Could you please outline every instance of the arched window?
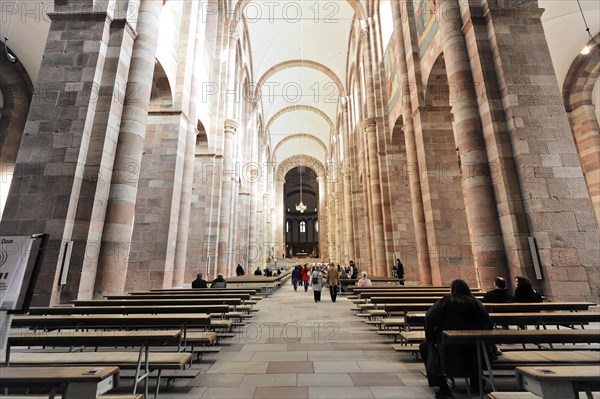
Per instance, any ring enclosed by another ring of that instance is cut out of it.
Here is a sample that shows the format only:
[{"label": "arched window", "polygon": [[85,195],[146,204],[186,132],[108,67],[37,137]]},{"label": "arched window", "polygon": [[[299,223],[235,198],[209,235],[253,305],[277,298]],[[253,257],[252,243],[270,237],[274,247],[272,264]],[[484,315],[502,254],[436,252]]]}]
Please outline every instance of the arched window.
[{"label": "arched window", "polygon": [[306,223],[305,221],[301,221],[300,224],[300,233],[306,233]]},{"label": "arched window", "polygon": [[289,221],[286,221],[286,233],[289,233]]}]

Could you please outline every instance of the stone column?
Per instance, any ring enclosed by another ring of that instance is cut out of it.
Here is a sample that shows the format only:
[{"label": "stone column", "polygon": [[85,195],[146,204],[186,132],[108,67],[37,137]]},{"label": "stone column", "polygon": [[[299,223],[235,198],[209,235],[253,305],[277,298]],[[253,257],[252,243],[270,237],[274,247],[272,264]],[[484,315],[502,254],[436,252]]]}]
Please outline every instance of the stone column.
[{"label": "stone column", "polygon": [[454,118],[454,134],[460,157],[463,189],[466,196],[465,207],[472,244],[472,252],[478,269],[480,281],[491,281],[495,276],[507,276],[505,255],[486,150],[467,49],[463,33],[458,0],[443,0],[437,4],[441,11],[439,26],[446,66],[449,86],[453,88],[458,88],[458,92],[451,101],[452,111]]},{"label": "stone column", "polygon": [[[554,300],[597,300],[600,287],[600,279],[598,227],[594,215],[580,164],[577,160],[578,154],[564,106],[564,101],[557,83],[541,20],[542,10],[535,0],[506,0],[497,4],[490,2],[484,3],[484,14],[507,122],[529,228],[536,242],[543,279],[537,283],[541,285],[546,295]],[[532,266],[530,272],[533,277]]]},{"label": "stone column", "polygon": [[96,275],[98,257],[104,226],[101,222],[105,217],[112,175],[112,169],[118,140],[119,128],[124,102],[133,45],[136,34],[134,26],[122,16],[115,16],[111,24],[110,38],[107,49],[101,48],[100,53],[106,52],[106,60],[102,74],[102,84],[97,94],[98,112],[94,119],[89,150],[82,183],[73,238],[73,246],[67,286],[62,289],[61,300],[66,301],[74,299],[92,299]]},{"label": "stone column", "polygon": [[203,30],[205,26],[202,21],[204,15],[199,5],[193,3],[184,12],[190,12],[191,16],[185,19],[185,26],[189,25],[188,30],[186,54],[180,54],[180,59],[190,56],[191,60],[186,62],[181,62],[180,68],[185,75],[185,79],[182,79],[182,107],[185,113],[185,101],[187,97],[187,87],[189,83],[189,98],[187,112],[189,116],[187,125],[181,195],[178,218],[177,238],[173,271],[172,287],[181,287],[185,283],[186,265],[189,238],[191,233],[190,224],[192,201],[196,148],[196,142],[198,134],[198,99],[201,89],[201,84],[198,71],[202,67],[204,55],[204,45],[205,39]]},{"label": "stone column", "polygon": [[34,306],[45,306],[58,303],[60,298],[60,287],[58,281],[66,243],[72,239],[86,161],[90,144],[98,102],[93,100],[102,84],[102,75],[110,34],[111,21],[106,12],[92,12],[92,1],[66,1],[55,2],[54,12],[48,14],[51,22],[40,70],[24,130],[0,227],[1,235],[29,235],[37,233],[48,233],[50,237],[33,300]]},{"label": "stone column", "polygon": [[372,220],[370,221],[373,225],[374,237],[372,237],[372,245],[374,249],[373,270],[377,276],[386,276],[386,253],[382,206],[381,201],[381,192],[377,145],[377,129],[375,119],[367,119],[361,123],[367,139],[368,151],[368,156],[370,167],[370,182],[373,199]]},{"label": "stone column", "polygon": [[229,242],[229,232],[232,227],[231,212],[233,197],[235,178],[228,173],[235,170],[235,136],[239,125],[235,120],[227,119],[224,124],[224,138],[221,193],[220,204],[219,237],[218,248],[218,254],[217,273],[226,276],[230,259],[230,250],[233,244]]},{"label": "stone column", "polygon": [[415,233],[415,239],[418,253],[420,282],[426,285],[432,285],[432,280],[425,217],[422,196],[419,165],[416,143],[414,126],[412,117],[413,109],[410,90],[411,84],[408,72],[404,32],[402,21],[404,17],[413,18],[411,15],[403,16],[401,13],[401,4],[400,0],[396,0],[392,10],[395,29],[397,50],[396,52],[399,56],[399,61],[398,63],[402,94],[402,108],[403,128],[405,140],[407,163],[410,168],[408,172]]},{"label": "stone column", "polygon": [[134,46],[119,136],[107,209],[94,291],[96,297],[111,293],[120,293],[124,291],[132,235],[138,184],[141,164],[153,75],[155,65],[158,36],[158,29],[163,2],[159,0],[142,0],[137,27],[138,34]]}]

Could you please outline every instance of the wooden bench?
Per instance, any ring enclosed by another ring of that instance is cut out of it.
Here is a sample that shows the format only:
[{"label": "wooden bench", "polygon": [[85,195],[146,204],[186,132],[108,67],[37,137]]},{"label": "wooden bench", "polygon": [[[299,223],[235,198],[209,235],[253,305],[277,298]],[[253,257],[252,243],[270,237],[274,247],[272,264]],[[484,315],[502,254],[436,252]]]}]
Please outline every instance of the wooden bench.
[{"label": "wooden bench", "polygon": [[211,319],[211,323],[210,324],[209,329],[213,331],[226,332],[231,332],[234,322],[231,320],[224,319],[218,320]]},{"label": "wooden bench", "polygon": [[29,309],[29,315],[59,315],[92,314],[169,314],[174,313],[223,314],[229,312],[229,305],[191,305],[135,306],[130,306],[64,306],[42,307],[33,307]]},{"label": "wooden bench", "polygon": [[76,306],[162,306],[195,305],[226,305],[237,306],[241,305],[241,299],[237,298],[199,298],[177,299],[159,298],[161,299],[148,299],[133,297],[128,299],[102,300],[75,300],[71,302]]},{"label": "wooden bench", "polygon": [[[98,399],[143,399],[143,394],[106,394],[104,395],[98,396]],[[34,395],[18,396],[10,395],[8,396],[2,396],[2,398],[7,399],[48,399],[50,396],[38,396]],[[92,398],[94,397],[89,397]]]},{"label": "wooden bench", "polygon": [[538,396],[532,393],[528,392],[492,392],[487,395],[487,399],[543,399]]},{"label": "wooden bench", "polygon": [[[77,366],[86,366],[90,367],[105,366],[114,366],[124,369],[137,369],[140,367],[139,360],[139,354],[136,352],[80,352],[58,353],[30,353],[21,352],[12,354],[11,359],[11,364],[17,368],[21,366],[52,367]],[[162,370],[175,370],[184,369],[191,361],[192,356],[190,353],[174,352],[153,352],[148,354],[148,360],[147,365],[149,372],[157,371],[155,398],[158,398]],[[147,397],[148,385],[146,381],[145,388]],[[134,387],[134,394],[137,387],[137,382]]]},{"label": "wooden bench", "polygon": [[[526,344],[531,343],[535,344],[548,343],[600,343],[600,330],[591,330],[478,330],[444,331],[443,336],[444,344],[471,344],[476,343],[477,347],[478,364],[482,366],[479,371],[480,389],[482,389],[484,380],[490,381],[493,391],[496,391],[492,368],[513,368],[523,365],[548,365],[565,364],[572,365],[585,363],[590,364],[600,364],[600,353],[593,351],[557,352],[547,351],[506,352],[492,363],[488,355],[487,345],[504,344]],[[487,372],[487,377],[484,373],[484,367]],[[481,390],[479,396],[484,396]]]},{"label": "wooden bench", "polygon": [[[150,356],[155,354],[150,352],[151,347],[170,345],[180,345],[182,334],[182,330],[170,330],[166,331],[87,331],[11,333],[7,340],[6,365],[18,363],[15,358],[20,359],[33,353],[10,353],[13,346],[49,346],[70,348],[74,346],[89,347],[135,347],[139,348],[137,352],[124,352],[126,356],[135,355],[135,379],[133,391],[135,395],[139,382],[144,381],[146,392],[148,385],[148,379],[152,370],[148,367]],[[54,355],[60,357],[62,353],[34,353],[34,356]],[[78,352],[83,356],[89,355],[91,352]],[[86,365],[91,365],[95,362],[90,360]],[[74,365],[67,361],[62,365]],[[105,354],[110,352],[93,352],[100,354]],[[167,352],[162,354],[166,356],[173,354]],[[173,356],[180,355],[176,351]],[[158,381],[156,393],[158,396]],[[157,378],[160,379],[160,370]],[[112,363],[101,363],[107,365]],[[71,352],[66,355],[75,353]]]},{"label": "wooden bench", "polygon": [[545,399],[575,399],[579,397],[579,391],[584,391],[588,398],[592,399],[592,390],[597,390],[600,385],[600,364],[596,364],[594,367],[586,366],[556,366],[534,367],[517,367],[515,372],[519,383],[522,388],[539,396]]},{"label": "wooden bench", "polygon": [[419,344],[392,344],[392,348],[397,352],[409,353],[414,356],[416,360],[418,360],[420,356],[419,348]]},{"label": "wooden bench", "polygon": [[40,387],[47,387],[51,388],[49,396],[53,397],[59,389],[68,392],[67,398],[81,397],[96,398],[97,395],[102,395],[118,385],[119,377],[119,368],[114,366],[108,366],[95,368],[87,367],[55,367],[51,368],[35,367],[22,367],[17,368],[5,367],[0,367],[0,388],[21,387],[29,388],[33,386]]},{"label": "wooden bench", "polygon": [[[537,327],[545,327],[548,325],[581,325],[594,322],[600,322],[600,312],[594,311],[582,311],[580,312],[523,312],[491,313],[490,318],[495,325],[502,326],[531,325]],[[406,314],[407,326],[423,326],[426,314],[425,313],[413,314]]]}]

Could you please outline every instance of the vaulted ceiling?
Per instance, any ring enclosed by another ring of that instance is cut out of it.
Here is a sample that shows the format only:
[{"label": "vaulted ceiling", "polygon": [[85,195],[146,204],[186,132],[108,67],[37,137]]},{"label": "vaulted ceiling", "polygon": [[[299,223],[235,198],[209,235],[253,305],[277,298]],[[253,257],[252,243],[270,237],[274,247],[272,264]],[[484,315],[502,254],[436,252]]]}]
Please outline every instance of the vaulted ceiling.
[{"label": "vaulted ceiling", "polygon": [[264,115],[267,121],[275,160],[280,161],[300,153],[313,155],[324,163],[326,152],[321,143],[328,145],[333,122],[336,117],[340,92],[344,91],[343,83],[346,77],[346,63],[348,39],[356,11],[347,0],[327,1],[282,1],[277,3],[263,0],[248,2],[244,11],[251,43],[254,73],[259,83]]},{"label": "vaulted ceiling", "polygon": [[[265,122],[270,123],[271,144],[278,162],[297,154],[308,154],[324,161],[330,133],[338,105],[339,82],[346,82],[346,57],[349,34],[356,12],[361,13],[367,0],[296,1],[240,0],[238,10],[246,18],[251,44],[254,77],[263,84],[261,91]],[[35,86],[50,24],[46,13],[53,10],[53,1],[16,0],[16,10],[11,2],[2,2],[0,9],[0,38],[6,36],[11,15],[15,9],[8,45],[23,64]],[[559,84],[561,88],[570,65],[588,39],[576,0],[539,0],[539,6],[546,9],[542,19]],[[592,33],[600,30],[600,3],[596,0],[580,0]],[[383,10],[388,9],[388,0],[381,0]]]}]

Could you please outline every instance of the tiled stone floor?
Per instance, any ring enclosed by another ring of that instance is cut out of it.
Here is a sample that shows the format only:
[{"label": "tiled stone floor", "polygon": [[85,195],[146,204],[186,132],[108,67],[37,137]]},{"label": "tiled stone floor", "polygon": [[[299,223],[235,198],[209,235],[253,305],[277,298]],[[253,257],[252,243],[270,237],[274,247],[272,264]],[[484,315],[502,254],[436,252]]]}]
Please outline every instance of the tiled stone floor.
[{"label": "tiled stone floor", "polygon": [[[428,388],[426,378],[422,375],[423,365],[409,355],[394,352],[386,338],[376,334],[374,329],[359,319],[351,309],[354,304],[342,297],[332,304],[327,291],[323,293],[322,303],[314,303],[312,290],[294,292],[289,283],[271,297],[261,300],[257,306],[259,310],[237,337],[223,344],[221,352],[205,356],[191,368],[200,372],[195,378],[179,379],[170,389],[161,388],[160,399],[252,398],[297,399],[311,398],[336,399],[425,399],[434,397],[434,388]],[[468,395],[457,393],[456,399],[464,399]]]},{"label": "tiled stone floor", "polygon": [[395,353],[383,336],[379,337],[372,328],[359,319],[351,309],[353,304],[345,298],[339,297],[337,303],[332,303],[328,292],[323,291],[322,302],[314,303],[312,289],[305,293],[302,288],[295,292],[289,282],[273,295],[260,301],[255,307],[259,309],[237,336],[223,343],[221,352],[207,355],[191,367],[200,373],[193,379],[179,379],[169,390],[162,384],[160,399],[257,398],[293,399],[316,398],[364,399],[371,398],[420,399],[433,398],[433,393],[421,372],[422,364],[415,362],[410,355]]}]

